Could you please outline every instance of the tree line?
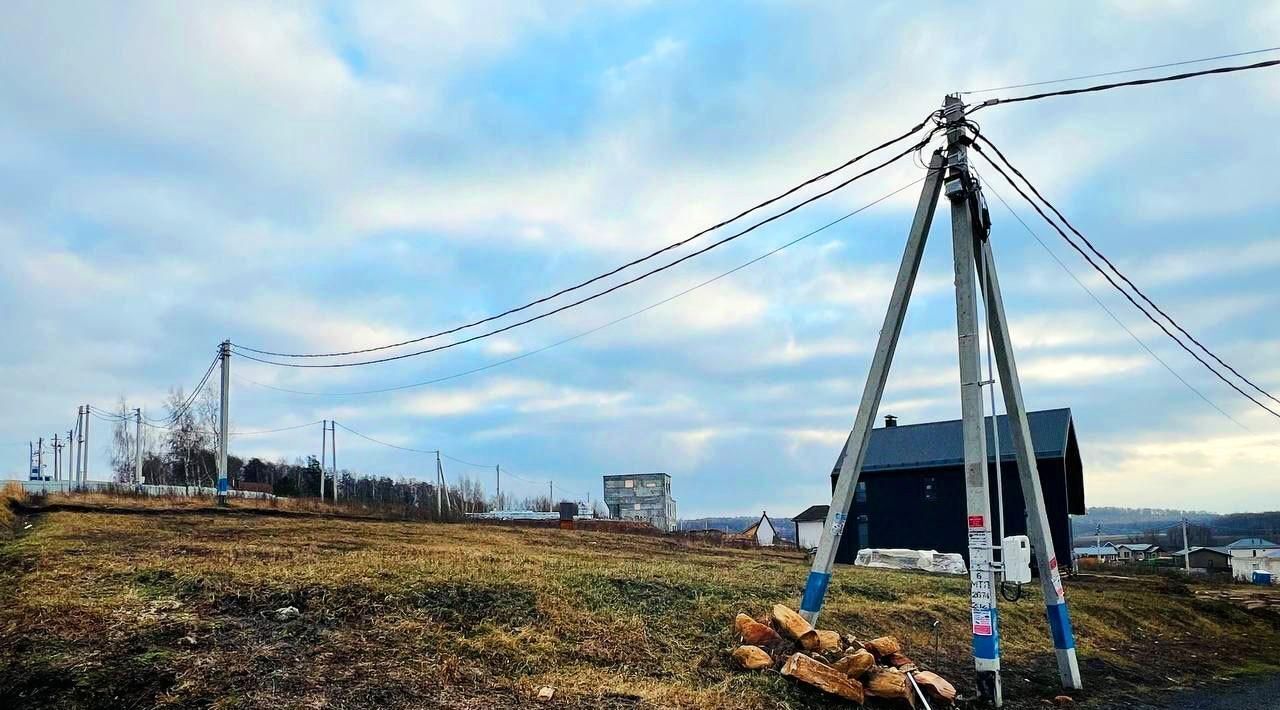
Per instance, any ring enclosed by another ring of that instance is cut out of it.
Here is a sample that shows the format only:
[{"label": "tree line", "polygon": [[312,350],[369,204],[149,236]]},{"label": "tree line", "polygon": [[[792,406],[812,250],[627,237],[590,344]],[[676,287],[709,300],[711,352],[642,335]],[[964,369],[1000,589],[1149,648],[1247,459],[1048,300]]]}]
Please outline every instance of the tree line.
[{"label": "tree line", "polygon": [[[139,443],[132,411],[123,395],[119,398],[110,444],[110,460],[114,482],[178,486],[215,486],[217,481],[218,399],[210,387],[198,393],[191,404],[181,388],[173,388],[166,396],[164,426],[143,426]],[[402,511],[405,516],[438,519],[497,509],[554,510],[554,502],[547,496],[489,498],[480,482],[462,475],[441,486],[414,478],[411,474],[373,475],[344,468],[336,471],[338,503]],[[324,498],[333,499],[333,471],[324,471],[317,456],[310,454],[268,461],[258,457],[244,458],[228,452],[228,480],[232,489],[268,492],[281,497],[320,498],[322,475],[325,482]],[[136,480],[134,456],[140,445],[142,453],[142,480]]]}]

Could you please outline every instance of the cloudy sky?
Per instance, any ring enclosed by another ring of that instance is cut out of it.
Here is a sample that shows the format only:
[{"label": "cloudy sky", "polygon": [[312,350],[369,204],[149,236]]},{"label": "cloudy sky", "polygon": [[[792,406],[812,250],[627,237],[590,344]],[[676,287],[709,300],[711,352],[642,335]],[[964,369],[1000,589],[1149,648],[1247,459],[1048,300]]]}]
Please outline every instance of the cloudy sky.
[{"label": "cloudy sky", "polygon": [[[1000,3],[959,13],[944,3],[529,3],[437,0],[419,3],[8,3],[0,27],[0,364],[2,473],[21,475],[28,439],[69,429],[81,402],[110,408],[121,395],[157,418],[167,389],[194,386],[221,340],[285,351],[344,350],[412,337],[519,305],[688,235],[906,129],[954,92],[1280,45],[1280,4],[1074,3],[1059,9]],[[908,160],[715,251],[585,306],[471,345],[363,369],[286,370],[234,359],[232,429],[246,432],[330,419],[385,441],[503,467],[506,491],[538,494],[549,478],[569,494],[599,496],[601,473],[664,470],[672,475],[682,517],[761,511],[788,516],[829,496],[826,476],[851,423],[917,192],[914,188],[726,278],[621,323],[527,357],[433,385],[362,396],[319,396],[279,391],[356,392],[436,379],[536,351],[681,292],[920,178],[922,171]],[[1280,69],[983,110],[983,130],[1130,276],[1223,357],[1268,389],[1280,390],[1280,235],[1273,171],[1280,149],[1271,128],[1280,112]],[[1280,508],[1280,422],[1232,392],[1148,324],[1024,207],[1014,204],[1050,248],[1160,357],[1232,418],[1215,411],[1137,345],[992,197],[993,233],[1030,408],[1072,407],[1082,447],[1089,503],[1234,511]],[[945,217],[937,221],[883,410],[906,423],[959,417],[950,249]],[[374,473],[429,472],[427,457],[376,445],[339,431],[339,464]],[[319,427],[234,439],[232,453],[277,458],[319,452]],[[95,420],[93,477],[106,475],[105,426]],[[491,486],[492,472],[447,462],[451,476],[470,474]]]}]

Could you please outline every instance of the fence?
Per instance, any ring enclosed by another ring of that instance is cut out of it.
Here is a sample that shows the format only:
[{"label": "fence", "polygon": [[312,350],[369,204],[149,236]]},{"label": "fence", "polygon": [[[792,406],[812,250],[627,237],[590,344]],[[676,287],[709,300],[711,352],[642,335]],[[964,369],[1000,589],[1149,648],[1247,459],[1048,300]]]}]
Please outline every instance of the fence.
[{"label": "fence", "polygon": [[[100,481],[75,482],[71,481],[21,481],[15,481],[20,484],[26,493],[31,494],[86,492],[95,492],[113,494],[129,494],[153,496],[182,496],[191,497],[204,496],[213,497],[217,495],[217,488],[204,486],[130,484]],[[275,495],[264,492],[232,489],[227,492],[228,496],[236,498],[275,499]]]}]

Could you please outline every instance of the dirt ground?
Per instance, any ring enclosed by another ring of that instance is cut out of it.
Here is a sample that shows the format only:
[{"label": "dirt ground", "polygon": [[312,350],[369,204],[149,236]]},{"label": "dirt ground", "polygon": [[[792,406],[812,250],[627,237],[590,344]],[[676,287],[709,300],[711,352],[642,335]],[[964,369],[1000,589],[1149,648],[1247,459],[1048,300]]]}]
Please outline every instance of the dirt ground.
[{"label": "dirt ground", "polygon": [[[797,605],[807,568],[794,552],[724,549],[669,537],[476,525],[407,523],[300,516],[216,514],[196,508],[142,513],[126,509],[36,513],[31,528],[0,544],[0,708],[164,707],[183,708],[528,708],[540,686],[557,689],[550,707],[635,708],[819,708],[839,705],[774,673],[745,673],[731,668],[732,618],[739,610],[759,615],[777,601]],[[1137,579],[1086,578],[1066,582],[1087,690],[1073,693],[1079,708],[1134,706],[1164,689],[1210,682],[1216,677],[1280,672],[1280,615],[1200,595],[1182,581],[1155,576]],[[953,680],[963,695],[972,693],[965,578],[841,567],[833,582],[822,626],[866,637],[895,633],[915,660]],[[1005,692],[1011,708],[1037,708],[1061,692],[1038,593],[1002,607]],[[290,605],[300,610],[296,619],[277,619],[273,611]]]}]

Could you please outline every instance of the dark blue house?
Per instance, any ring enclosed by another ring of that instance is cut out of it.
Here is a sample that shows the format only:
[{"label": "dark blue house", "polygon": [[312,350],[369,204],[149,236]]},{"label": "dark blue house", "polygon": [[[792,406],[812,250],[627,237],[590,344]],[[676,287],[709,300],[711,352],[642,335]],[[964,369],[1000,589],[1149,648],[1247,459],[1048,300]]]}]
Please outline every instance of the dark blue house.
[{"label": "dark blue house", "polygon": [[[895,418],[887,415],[885,427],[873,429],[846,530],[837,553],[837,562],[853,564],[858,548],[909,548],[961,553],[968,562],[963,446],[961,420],[897,426]],[[1070,515],[1086,514],[1081,457],[1069,408],[1032,412],[1028,414],[1037,465],[1057,557],[1065,566],[1071,559]],[[1006,521],[1003,526],[1004,536],[1026,534],[1026,510],[1006,415],[998,418]],[[997,515],[994,438],[989,416],[986,420],[989,486],[993,521]],[[831,475],[833,488],[845,453],[843,447]]]}]

